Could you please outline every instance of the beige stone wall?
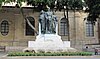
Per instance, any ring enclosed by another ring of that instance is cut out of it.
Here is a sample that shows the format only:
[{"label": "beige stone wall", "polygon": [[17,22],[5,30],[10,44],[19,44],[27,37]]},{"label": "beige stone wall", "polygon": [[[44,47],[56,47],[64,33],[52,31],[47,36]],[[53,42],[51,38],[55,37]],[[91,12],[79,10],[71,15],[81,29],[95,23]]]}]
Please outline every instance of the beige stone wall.
[{"label": "beige stone wall", "polygon": [[[14,37],[14,22],[15,24],[14,19],[16,17],[12,16],[15,14],[10,12],[5,11],[1,11],[0,14],[0,24],[3,20],[7,20],[9,23],[9,30],[10,30],[8,35],[4,36],[0,33],[0,41],[4,41],[3,43],[0,43],[0,45],[10,45],[12,44],[5,41],[9,41],[13,41]],[[1,27],[1,26],[0,25],[0,27]]]},{"label": "beige stone wall", "polygon": [[[0,32],[0,45],[9,46],[27,46],[28,41],[33,40],[35,40],[36,36],[37,35],[33,36],[26,36],[25,33],[25,21],[21,13],[20,14],[20,10],[16,8],[4,8],[0,13],[0,24],[5,18],[9,23],[9,32],[7,36],[3,36]],[[84,21],[84,18],[88,15],[82,11],[77,11],[76,10],[75,15],[73,11],[69,11],[69,27],[70,25],[69,29],[70,33],[71,46],[77,48],[77,49],[81,49],[83,48],[85,44],[93,43],[97,43],[98,41],[98,33],[97,22],[96,25],[94,26],[95,30],[94,29],[95,36],[93,37],[86,37],[85,28],[86,30],[85,23],[87,21]],[[31,9],[24,9],[24,12],[25,16],[30,16],[34,17],[35,21],[35,27],[38,31],[38,22],[39,12],[33,12],[33,10]],[[61,12],[57,11],[56,13],[55,11],[55,15],[58,17],[59,26],[60,24],[60,21],[63,16],[63,11]],[[65,41],[69,40],[68,39],[68,36],[62,36],[62,40]],[[59,30],[60,33],[60,25],[58,31]]]}]

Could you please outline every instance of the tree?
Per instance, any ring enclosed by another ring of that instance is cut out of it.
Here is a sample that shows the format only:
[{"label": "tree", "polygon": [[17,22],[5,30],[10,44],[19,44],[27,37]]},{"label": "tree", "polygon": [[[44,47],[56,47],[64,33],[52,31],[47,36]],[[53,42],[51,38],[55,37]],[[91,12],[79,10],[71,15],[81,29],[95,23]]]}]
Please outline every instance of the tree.
[{"label": "tree", "polygon": [[43,10],[47,10],[47,6],[49,6],[51,10],[52,9],[55,7],[55,0],[27,0],[27,4],[30,5],[35,6],[33,7],[39,11]]},{"label": "tree", "polygon": [[37,35],[37,31],[34,27],[29,21],[27,17],[26,19],[26,15],[25,17],[24,14],[22,6],[22,2],[26,2],[26,0],[18,0],[14,2],[17,2],[16,6],[20,8],[21,13],[23,17],[27,22],[28,24],[35,32]]},{"label": "tree", "polygon": [[2,7],[3,3],[6,4],[4,3],[9,3],[11,1],[9,0],[0,0],[0,10]]},{"label": "tree", "polygon": [[86,7],[86,12],[90,13],[89,14],[87,18],[87,20],[94,22],[96,21],[96,18],[98,18],[100,14],[100,0],[85,0],[87,7],[86,5],[87,9]]},{"label": "tree", "polygon": [[[74,27],[76,27],[75,15],[75,11],[78,10],[82,10],[84,5],[84,2],[81,0],[58,0],[58,2],[57,9],[61,10],[65,8],[62,6],[66,6],[66,11],[67,9],[66,13],[67,11],[67,19],[68,27],[67,25],[68,29],[68,33],[69,31],[69,23],[68,14],[68,10],[73,10],[74,12]],[[74,33],[75,35],[74,36],[76,37],[76,28],[73,30],[75,30]],[[68,34],[68,40],[70,40],[70,36],[69,35],[71,34]]]},{"label": "tree", "polygon": [[76,21],[75,12],[79,10],[82,10],[84,6],[84,2],[81,0],[72,0],[74,1],[70,1],[69,5],[72,11],[73,9],[74,13],[74,32],[75,44],[76,42]]},{"label": "tree", "polygon": [[[84,2],[82,2],[82,0],[58,0],[57,2],[59,3],[57,4],[57,9],[59,9],[61,11],[62,9],[64,9],[64,5],[66,8],[65,9],[67,13],[67,19],[66,20],[67,20],[67,23],[68,24],[67,27],[68,27],[68,41],[70,41],[70,33],[69,33],[69,19],[68,19],[68,10],[73,10],[74,11],[74,27],[76,27],[76,21],[75,21],[75,12],[76,10],[82,10],[84,5]],[[74,36],[76,37],[76,29],[74,29],[75,31],[74,31],[75,33],[74,33],[75,35]],[[64,16],[66,16],[64,13]],[[65,11],[64,12],[65,13]],[[66,18],[66,17],[65,18]]]}]

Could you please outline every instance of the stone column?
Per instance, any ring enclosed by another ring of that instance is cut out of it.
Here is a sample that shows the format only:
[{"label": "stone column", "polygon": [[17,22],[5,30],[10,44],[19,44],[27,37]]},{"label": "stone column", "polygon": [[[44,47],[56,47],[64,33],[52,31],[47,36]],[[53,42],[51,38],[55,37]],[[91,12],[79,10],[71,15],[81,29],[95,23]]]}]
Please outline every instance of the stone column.
[{"label": "stone column", "polygon": [[39,22],[39,35],[41,35],[41,24]]},{"label": "stone column", "polygon": [[58,35],[58,23],[56,23],[56,35]]}]

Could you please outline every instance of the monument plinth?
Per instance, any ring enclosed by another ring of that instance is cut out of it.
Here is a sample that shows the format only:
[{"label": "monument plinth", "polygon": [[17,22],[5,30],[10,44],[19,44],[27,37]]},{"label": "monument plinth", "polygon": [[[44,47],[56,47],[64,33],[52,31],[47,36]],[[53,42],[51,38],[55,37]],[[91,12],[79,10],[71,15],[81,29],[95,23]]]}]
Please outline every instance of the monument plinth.
[{"label": "monument plinth", "polygon": [[49,51],[55,51],[55,52],[59,50],[66,51],[69,49],[74,49],[70,47],[70,41],[62,41],[61,36],[58,35],[58,22],[57,18],[53,13],[53,11],[52,13],[49,9],[47,12],[41,11],[41,13],[39,19],[39,33],[36,37],[36,40],[34,41],[29,41],[28,43],[28,47],[36,51],[40,50]]}]

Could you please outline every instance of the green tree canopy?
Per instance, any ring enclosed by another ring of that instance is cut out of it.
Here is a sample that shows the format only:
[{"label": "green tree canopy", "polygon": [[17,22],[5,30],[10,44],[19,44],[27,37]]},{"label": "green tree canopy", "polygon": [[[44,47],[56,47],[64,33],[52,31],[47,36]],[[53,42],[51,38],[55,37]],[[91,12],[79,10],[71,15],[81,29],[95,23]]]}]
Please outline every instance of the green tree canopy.
[{"label": "green tree canopy", "polygon": [[[70,9],[82,9],[84,5],[83,4],[82,0],[58,0],[58,5],[66,6]],[[59,7],[58,6],[58,8],[59,8]]]},{"label": "green tree canopy", "polygon": [[82,9],[83,8],[83,4],[82,0],[27,0],[27,4],[29,5],[30,4],[34,6],[38,6],[37,7],[40,11],[42,8],[42,10],[46,8],[47,5],[52,9],[56,8],[58,10],[59,9],[60,10],[64,9],[64,6],[68,7],[68,9]]},{"label": "green tree canopy", "polygon": [[96,18],[98,18],[100,14],[100,0],[85,0],[87,7],[86,12],[89,12],[89,14],[87,19],[91,21],[96,21]]},{"label": "green tree canopy", "polygon": [[9,3],[11,1],[9,0],[0,0],[0,5],[1,7],[3,3]]},{"label": "green tree canopy", "polygon": [[13,2],[17,2],[18,6],[21,7],[22,6],[22,2],[25,2],[27,0],[0,0],[0,5],[1,7],[3,3],[8,3]]},{"label": "green tree canopy", "polygon": [[56,9],[59,10],[57,9],[61,10],[64,9],[64,6],[69,7],[66,9],[82,9],[83,8],[83,4],[82,0],[0,0],[0,7],[4,1],[4,3],[15,2],[16,1],[18,6],[21,7],[22,6],[22,2],[27,2],[28,6],[29,5],[35,6],[33,7],[39,9],[37,10],[42,10],[46,9],[47,5],[48,6],[52,9]]}]

